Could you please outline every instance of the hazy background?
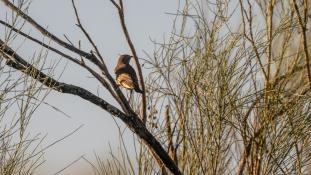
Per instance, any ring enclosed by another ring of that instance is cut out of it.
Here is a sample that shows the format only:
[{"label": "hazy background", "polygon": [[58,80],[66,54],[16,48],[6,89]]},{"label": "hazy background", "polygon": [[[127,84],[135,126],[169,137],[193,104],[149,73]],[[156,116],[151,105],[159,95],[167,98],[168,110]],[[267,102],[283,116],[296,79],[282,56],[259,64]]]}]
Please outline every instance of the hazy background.
[{"label": "hazy background", "polygon": [[[52,106],[43,104],[35,113],[31,121],[28,131],[33,136],[39,133],[41,138],[47,135],[42,145],[43,148],[66,135],[82,125],[84,126],[79,130],[75,134],[51,147],[46,151],[44,157],[46,161],[38,170],[38,174],[54,174],[78,158],[83,155],[87,159],[94,161],[94,151],[103,157],[108,156],[110,151],[109,144],[114,152],[118,150],[118,130],[114,121],[108,113],[89,103],[75,96],[51,92],[45,101]],[[166,33],[169,32],[172,24],[173,16],[166,14],[166,12],[175,13],[178,6],[178,1],[155,0],[136,0],[124,2],[126,22],[133,41],[140,57],[145,57],[144,51],[151,53],[154,47],[150,39],[162,41]],[[111,73],[116,63],[116,58],[119,54],[130,53],[128,46],[121,30],[116,10],[112,5],[109,0],[76,0],[77,6],[82,22],[95,41],[100,50],[103,54],[108,67]],[[70,0],[33,0],[29,10],[29,15],[34,18],[37,22],[59,37],[63,39],[65,33],[76,45],[80,39],[84,50],[89,51],[90,48],[79,29],[75,25],[76,21]],[[59,77],[63,70],[60,80],[68,83],[78,85],[90,90],[94,93],[98,93],[106,100],[114,104],[113,100],[106,95],[106,91],[93,81],[85,71],[83,71],[78,67],[66,61],[61,61],[55,72],[55,77]],[[22,47],[17,50],[19,54],[31,57],[35,51],[40,51],[40,46],[21,40],[16,40],[19,41],[11,44],[16,47],[22,44]],[[85,161],[81,160],[60,174],[89,174],[92,170]],[[30,26],[26,25],[23,31],[39,39],[44,38]],[[0,2],[0,18],[5,19],[10,14],[7,8]],[[132,145],[133,138],[130,131],[126,129],[125,136],[130,139],[125,139],[130,150],[133,150]],[[46,61],[49,64],[54,63],[61,58],[50,52]],[[57,107],[71,117],[70,119],[50,106]],[[0,26],[0,36],[3,40],[4,27]],[[48,43],[48,38],[43,39]],[[118,122],[123,126],[122,122]]]}]

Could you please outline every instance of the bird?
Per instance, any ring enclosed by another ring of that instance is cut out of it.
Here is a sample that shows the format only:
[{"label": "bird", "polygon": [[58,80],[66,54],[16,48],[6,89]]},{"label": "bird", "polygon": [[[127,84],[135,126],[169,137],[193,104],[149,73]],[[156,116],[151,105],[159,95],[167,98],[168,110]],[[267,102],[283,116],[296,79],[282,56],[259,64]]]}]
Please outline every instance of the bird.
[{"label": "bird", "polygon": [[139,86],[137,77],[136,73],[134,69],[129,63],[132,57],[132,56],[125,54],[123,55],[122,55],[118,58],[118,62],[114,70],[114,71],[116,75],[116,79],[117,85],[121,86],[132,91],[133,90],[134,90],[138,93],[143,93]]}]

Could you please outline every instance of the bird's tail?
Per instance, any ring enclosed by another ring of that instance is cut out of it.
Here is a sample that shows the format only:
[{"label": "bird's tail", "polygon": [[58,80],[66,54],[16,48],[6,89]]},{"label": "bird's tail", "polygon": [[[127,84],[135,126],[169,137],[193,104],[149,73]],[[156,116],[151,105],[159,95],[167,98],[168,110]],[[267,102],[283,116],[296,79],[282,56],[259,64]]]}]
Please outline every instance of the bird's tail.
[{"label": "bird's tail", "polygon": [[138,93],[141,93],[142,95],[143,91],[139,88],[135,88],[134,90]]}]

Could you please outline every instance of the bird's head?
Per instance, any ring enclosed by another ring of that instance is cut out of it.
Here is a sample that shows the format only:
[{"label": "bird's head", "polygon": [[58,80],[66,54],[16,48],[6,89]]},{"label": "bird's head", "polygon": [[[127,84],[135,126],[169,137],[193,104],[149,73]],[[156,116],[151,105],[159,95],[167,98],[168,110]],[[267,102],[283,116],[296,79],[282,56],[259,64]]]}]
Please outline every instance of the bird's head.
[{"label": "bird's head", "polygon": [[119,58],[118,62],[121,63],[125,64],[129,64],[130,60],[132,57],[132,56],[125,54],[123,56],[122,54]]}]

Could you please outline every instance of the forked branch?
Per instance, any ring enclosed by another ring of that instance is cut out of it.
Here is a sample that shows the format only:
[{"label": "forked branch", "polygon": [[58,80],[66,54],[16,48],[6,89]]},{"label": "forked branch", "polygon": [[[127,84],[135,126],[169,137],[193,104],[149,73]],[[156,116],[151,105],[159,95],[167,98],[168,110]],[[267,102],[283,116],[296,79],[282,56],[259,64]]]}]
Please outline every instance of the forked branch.
[{"label": "forked branch", "polygon": [[26,61],[20,56],[4,42],[0,38],[0,56],[4,58],[7,65],[17,70],[18,70],[42,83],[42,84],[55,90],[59,92],[69,94],[76,95],[96,105],[110,113],[112,116],[120,118],[133,132],[137,134],[140,139],[150,148],[152,152],[156,153],[164,164],[172,173],[177,175],[181,174],[178,168],[161,145],[155,138],[146,128],[143,122],[135,115],[128,115],[124,113],[114,106],[110,104],[103,99],[97,96],[85,89],[77,86],[60,82],[45,74],[30,64]]},{"label": "forked branch", "polygon": [[142,94],[142,102],[141,117],[143,122],[146,123],[147,115],[146,111],[147,105],[146,96],[146,92],[144,80],[141,67],[139,61],[136,51],[136,50],[132,41],[126,25],[125,23],[124,10],[123,5],[123,1],[121,0],[119,0],[119,5],[113,0],[111,0],[112,4],[117,8],[119,16],[122,29],[124,34],[132,53],[135,60],[136,65],[138,72],[140,83],[143,93]]}]

